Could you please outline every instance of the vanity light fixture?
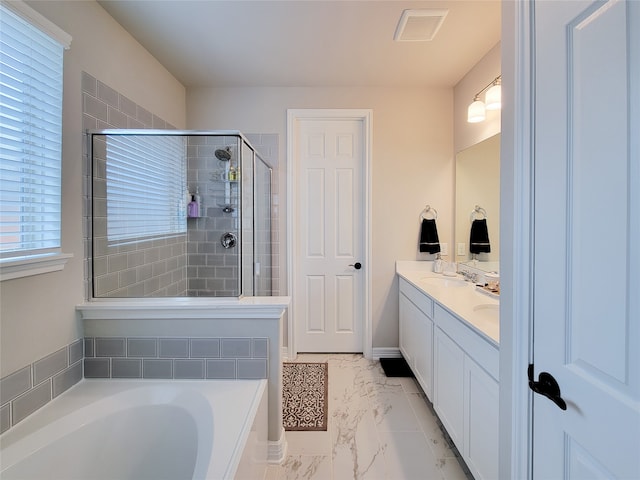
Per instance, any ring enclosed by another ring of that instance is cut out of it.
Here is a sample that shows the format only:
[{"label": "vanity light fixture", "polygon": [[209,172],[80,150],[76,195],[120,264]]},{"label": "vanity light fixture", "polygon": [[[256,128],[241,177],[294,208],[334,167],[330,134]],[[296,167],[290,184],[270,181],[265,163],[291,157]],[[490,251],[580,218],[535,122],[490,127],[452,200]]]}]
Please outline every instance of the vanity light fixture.
[{"label": "vanity light fixture", "polygon": [[[486,110],[499,110],[501,107],[501,75],[500,75],[482,89],[475,95],[474,100],[468,107],[468,123],[478,123],[484,121],[486,117]],[[480,95],[486,91],[484,103],[480,98]]]}]

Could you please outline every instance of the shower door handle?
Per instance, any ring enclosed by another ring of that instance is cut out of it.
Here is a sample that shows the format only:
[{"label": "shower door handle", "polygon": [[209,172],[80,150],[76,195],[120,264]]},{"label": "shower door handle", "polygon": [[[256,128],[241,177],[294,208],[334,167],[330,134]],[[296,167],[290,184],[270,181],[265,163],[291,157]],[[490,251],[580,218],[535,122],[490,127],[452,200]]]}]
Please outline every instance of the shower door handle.
[{"label": "shower door handle", "polygon": [[362,268],[362,264],[359,262],[354,263],[356,264],[351,264],[347,265],[350,266],[354,267],[357,271],[358,270]]}]

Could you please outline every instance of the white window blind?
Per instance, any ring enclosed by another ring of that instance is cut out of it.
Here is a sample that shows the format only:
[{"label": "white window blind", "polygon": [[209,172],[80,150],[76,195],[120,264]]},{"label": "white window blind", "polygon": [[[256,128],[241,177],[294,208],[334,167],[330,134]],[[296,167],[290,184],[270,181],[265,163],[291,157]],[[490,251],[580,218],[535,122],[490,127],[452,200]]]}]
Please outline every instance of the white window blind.
[{"label": "white window blind", "polygon": [[127,242],[153,237],[186,233],[186,140],[180,136],[134,135],[107,135],[106,140],[107,227],[107,237],[109,242]]},{"label": "white window blind", "polygon": [[61,204],[61,141],[62,117],[63,45],[15,13],[4,4],[0,4],[0,254],[4,257],[17,257],[60,252]]}]

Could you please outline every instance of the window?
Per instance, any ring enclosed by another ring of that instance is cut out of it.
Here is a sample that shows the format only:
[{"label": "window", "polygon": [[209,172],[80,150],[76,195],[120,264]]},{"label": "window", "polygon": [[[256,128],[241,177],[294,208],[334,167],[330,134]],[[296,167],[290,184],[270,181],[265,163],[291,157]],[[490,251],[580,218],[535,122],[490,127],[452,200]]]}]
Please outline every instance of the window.
[{"label": "window", "polygon": [[110,244],[144,240],[161,236],[173,235],[186,233],[186,147],[185,138],[181,136],[139,135],[106,135],[106,144],[107,238]]},{"label": "window", "polygon": [[[69,45],[70,37],[22,2],[0,3],[0,253],[3,279],[27,275],[7,275],[5,265],[26,261],[32,265],[36,257],[60,254],[61,240],[61,168],[63,49]],[[48,271],[39,266],[37,273]]]}]

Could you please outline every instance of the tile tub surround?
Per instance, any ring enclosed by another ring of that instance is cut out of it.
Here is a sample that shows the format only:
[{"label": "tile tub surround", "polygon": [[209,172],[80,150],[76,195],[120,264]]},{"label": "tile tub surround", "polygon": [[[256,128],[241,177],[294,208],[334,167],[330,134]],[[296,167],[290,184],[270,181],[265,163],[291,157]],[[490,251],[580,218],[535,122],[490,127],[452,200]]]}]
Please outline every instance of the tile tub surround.
[{"label": "tile tub surround", "polygon": [[80,339],[22,368],[15,372],[0,379],[0,433],[3,433],[65,391],[82,379],[83,340]]},{"label": "tile tub surround", "polygon": [[[279,462],[286,451],[286,441],[282,424],[282,331],[290,301],[290,297],[246,297],[235,299],[182,297],[184,298],[154,298],[119,300],[96,300],[75,306],[86,337],[116,339],[113,343],[93,343],[94,348],[101,347],[100,351],[86,352],[87,360],[102,360],[103,375],[110,375],[107,370],[115,358],[117,372],[138,375],[138,367],[144,376],[144,360],[154,360],[159,364],[160,374],[168,374],[168,362],[157,361],[168,360],[179,365],[177,369],[179,376],[194,374],[208,376],[207,366],[221,360],[229,364],[235,361],[237,377],[252,375],[265,364],[267,369],[269,416],[269,462]],[[251,343],[221,340],[246,338],[259,340]],[[138,355],[154,355],[154,357],[131,357],[131,348]],[[215,339],[220,339],[219,357],[216,352]],[[161,339],[179,339],[175,342],[161,343]],[[139,339],[157,339],[156,343],[143,341]],[[262,356],[262,347],[266,348],[266,356]],[[199,338],[200,343],[190,341]],[[227,367],[229,375],[233,367]]]},{"label": "tile tub surround", "polygon": [[85,378],[188,379],[266,379],[268,370],[268,338],[165,338],[143,337],[86,337],[84,341],[85,347],[84,372]]}]

